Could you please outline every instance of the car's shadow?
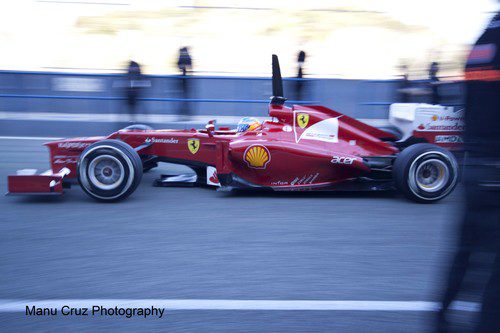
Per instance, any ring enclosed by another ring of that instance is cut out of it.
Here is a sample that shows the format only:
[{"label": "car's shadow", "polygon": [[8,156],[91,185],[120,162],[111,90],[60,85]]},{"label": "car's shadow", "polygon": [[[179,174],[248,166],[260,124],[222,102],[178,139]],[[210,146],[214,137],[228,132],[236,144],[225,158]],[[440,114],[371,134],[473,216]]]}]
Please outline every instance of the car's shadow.
[{"label": "car's shadow", "polygon": [[42,194],[38,195],[34,194],[36,195],[19,195],[11,196],[9,195],[8,197],[11,201],[11,203],[52,203],[50,204],[57,203],[62,203],[66,201],[64,197],[64,195],[44,195]]},{"label": "car's shadow", "polygon": [[[277,199],[282,198],[293,199],[316,198],[326,198],[330,199],[334,198],[341,199],[404,199],[397,191],[283,191],[261,190],[243,190],[221,191],[216,191],[210,187],[192,187],[192,191],[209,191],[213,192],[215,197],[227,199],[236,198],[273,198]],[[68,202],[93,203],[98,202],[88,198],[83,192],[71,190],[72,191],[59,196],[34,195],[26,196],[16,196],[12,203],[37,204],[63,204]],[[120,203],[126,203],[132,201],[141,200],[132,195]],[[175,188],[165,188],[166,192]]]},{"label": "car's shadow", "polygon": [[350,199],[360,199],[358,198],[369,199],[377,198],[398,199],[403,197],[395,190],[385,191],[283,191],[261,190],[234,190],[229,192],[218,191],[218,195],[225,198],[237,198],[246,197],[250,198],[255,197],[282,198],[294,198],[298,199],[305,198],[327,198]]},{"label": "car's shadow", "polygon": [[[236,198],[269,198],[306,199],[311,198],[322,199],[389,199],[404,200],[403,196],[395,190],[381,191],[275,191],[267,189],[237,189],[230,191],[216,191],[214,187],[208,186],[195,186],[188,189],[191,191],[208,191],[212,192],[214,197],[227,199]],[[91,204],[100,202],[91,199],[76,185],[70,189],[65,191],[64,195],[49,195],[9,196],[11,204],[66,204],[69,202]],[[112,203],[115,204],[125,204],[139,201],[148,200],[146,196],[133,194],[123,201]],[[151,186],[155,177],[152,175],[147,175],[143,181],[141,192],[149,190],[143,187]],[[177,187],[165,187],[165,191],[175,190]],[[110,203],[100,203],[104,205]],[[187,189],[185,186],[180,188]]]}]

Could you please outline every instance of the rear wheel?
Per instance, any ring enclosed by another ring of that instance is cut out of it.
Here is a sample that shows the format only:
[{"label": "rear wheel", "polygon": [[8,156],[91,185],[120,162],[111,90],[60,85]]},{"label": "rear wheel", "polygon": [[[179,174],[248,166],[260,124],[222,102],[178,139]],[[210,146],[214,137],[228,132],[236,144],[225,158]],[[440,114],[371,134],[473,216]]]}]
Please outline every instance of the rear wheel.
[{"label": "rear wheel", "polygon": [[440,147],[431,144],[423,143],[419,143],[411,146],[402,151],[398,156],[394,164],[393,171],[395,182],[398,189],[408,198],[415,201],[423,203],[428,203],[437,201],[445,197],[453,190],[457,183],[458,177],[458,164],[454,156],[448,151]]},{"label": "rear wheel", "polygon": [[86,148],[82,153],[79,160],[77,169],[79,182],[83,190],[91,197],[100,201],[118,201],[126,198],[136,189],[142,177],[142,163],[140,158],[136,151],[130,146],[122,141],[114,140],[104,140],[95,143]]}]

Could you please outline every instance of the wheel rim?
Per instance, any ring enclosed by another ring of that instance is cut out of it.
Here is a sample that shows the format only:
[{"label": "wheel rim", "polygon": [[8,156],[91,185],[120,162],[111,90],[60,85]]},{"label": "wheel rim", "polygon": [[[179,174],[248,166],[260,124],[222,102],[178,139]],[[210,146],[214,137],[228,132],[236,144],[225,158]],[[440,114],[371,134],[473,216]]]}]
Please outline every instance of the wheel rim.
[{"label": "wheel rim", "polygon": [[449,169],[447,165],[442,161],[437,159],[430,159],[421,163],[417,168],[415,174],[416,181],[416,185],[422,190],[428,192],[436,192],[444,188],[448,182],[450,175]]},{"label": "wheel rim", "polygon": [[116,157],[109,155],[102,155],[97,157],[91,161],[88,168],[88,172],[90,180],[94,186],[102,190],[111,190],[117,188],[121,184],[124,179],[125,170],[122,164]]}]

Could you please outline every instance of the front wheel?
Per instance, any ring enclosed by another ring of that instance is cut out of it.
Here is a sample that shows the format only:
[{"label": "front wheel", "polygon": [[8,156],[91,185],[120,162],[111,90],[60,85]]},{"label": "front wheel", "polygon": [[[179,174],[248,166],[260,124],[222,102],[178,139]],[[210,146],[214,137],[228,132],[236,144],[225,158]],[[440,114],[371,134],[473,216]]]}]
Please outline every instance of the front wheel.
[{"label": "front wheel", "polygon": [[420,143],[411,146],[403,150],[397,157],[394,163],[393,170],[394,179],[397,187],[406,197],[412,200],[423,203],[429,203],[437,201],[445,197],[455,188],[458,178],[458,164],[455,157],[447,150],[431,144],[425,143]]},{"label": "front wheel", "polygon": [[79,182],[83,190],[91,197],[97,200],[106,202],[123,200],[135,191],[142,177],[143,169],[141,159],[135,150],[127,144],[118,140],[104,140],[95,143],[86,148],[82,153],[79,160],[77,170]]}]

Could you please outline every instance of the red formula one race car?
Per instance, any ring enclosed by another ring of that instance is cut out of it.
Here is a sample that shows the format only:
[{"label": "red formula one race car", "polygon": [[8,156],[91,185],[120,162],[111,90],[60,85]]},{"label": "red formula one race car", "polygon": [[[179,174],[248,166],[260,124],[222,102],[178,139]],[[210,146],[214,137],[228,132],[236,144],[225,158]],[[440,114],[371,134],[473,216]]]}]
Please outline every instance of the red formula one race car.
[{"label": "red formula one race car", "polygon": [[[457,184],[458,166],[454,156],[448,149],[429,143],[427,139],[411,136],[400,142],[392,133],[378,129],[322,106],[284,106],[284,102],[281,76],[277,57],[273,55],[273,96],[269,108],[270,121],[265,121],[256,128],[244,131],[224,129],[215,129],[214,122],[209,122],[204,130],[153,130],[144,125],[133,125],[105,137],[76,138],[46,143],[50,150],[51,170],[38,175],[28,170],[20,170],[17,175],[8,176],[8,189],[10,194],[60,194],[68,184],[78,183],[89,196],[100,201],[119,201],[132,194],[140,182],[144,171],[153,168],[160,162],[183,164],[192,168],[196,173],[189,175],[163,176],[155,182],[159,186],[182,186],[200,184],[219,187],[223,189],[271,189],[276,191],[313,190],[387,190],[397,188],[409,198],[419,202],[434,202],[447,196]],[[450,149],[455,143],[446,141],[444,146]]]}]

